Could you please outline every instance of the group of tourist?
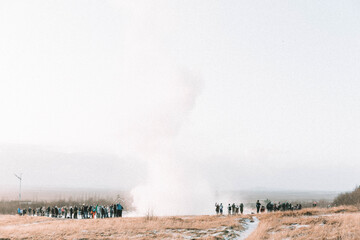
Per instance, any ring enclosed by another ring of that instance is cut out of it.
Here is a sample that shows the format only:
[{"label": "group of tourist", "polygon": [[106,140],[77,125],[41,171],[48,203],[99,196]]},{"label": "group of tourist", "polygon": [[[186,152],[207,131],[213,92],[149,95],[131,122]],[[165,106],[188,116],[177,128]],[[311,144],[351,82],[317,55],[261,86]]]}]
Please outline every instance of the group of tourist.
[{"label": "group of tourist", "polygon": [[[299,204],[294,205],[291,203],[287,202],[279,203],[281,202],[275,203],[274,203],[270,201],[266,201],[266,204],[262,205],[258,199],[255,205],[257,214],[258,213],[262,213],[266,211],[267,209],[267,212],[280,211],[297,210],[301,210],[303,205]],[[236,203],[231,204],[229,203],[227,207],[228,213],[228,215],[243,214],[244,210],[244,205],[245,204],[241,203],[238,205],[234,204]],[[223,204],[221,203],[215,203],[215,210],[217,215],[222,215],[223,213]],[[316,206],[316,204],[313,205]]]},{"label": "group of tourist", "polygon": [[68,206],[59,207],[55,206],[51,207],[42,207],[31,209],[31,207],[22,209],[18,207],[18,214],[21,215],[40,216],[44,216],[56,218],[82,219],[97,218],[105,218],[122,217],[122,211],[124,210],[123,206],[119,203],[107,206],[95,205],[97,206],[89,206],[84,204],[81,206],[72,206],[66,207]]},{"label": "group of tourist", "polygon": [[279,203],[281,202],[275,203],[274,203],[270,201],[267,202],[266,205],[262,205],[259,200],[257,200],[256,205],[256,207],[257,213],[261,212],[265,212],[265,208],[268,212],[279,211],[297,210],[301,210],[302,209],[302,205],[300,204],[293,205],[292,203],[287,202]]},{"label": "group of tourist", "polygon": [[[231,215],[240,214],[238,213],[243,214],[244,209],[244,205],[245,204],[241,203],[238,205],[237,206],[234,202],[232,205],[228,204],[228,214]],[[222,215],[223,213],[223,205],[224,204],[220,203],[221,204],[215,203],[215,210],[217,215]]]}]

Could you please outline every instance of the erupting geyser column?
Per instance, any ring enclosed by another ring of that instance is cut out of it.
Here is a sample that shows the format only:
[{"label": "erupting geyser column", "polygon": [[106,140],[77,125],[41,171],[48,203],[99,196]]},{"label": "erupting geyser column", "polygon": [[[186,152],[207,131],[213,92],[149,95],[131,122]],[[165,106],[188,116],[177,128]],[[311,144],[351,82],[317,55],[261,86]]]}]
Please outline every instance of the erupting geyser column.
[{"label": "erupting geyser column", "polygon": [[148,169],[148,174],[146,183],[137,187],[132,190],[133,202],[138,214],[174,215],[207,213],[209,210],[204,202],[211,201],[212,195],[206,181],[200,178],[195,173],[194,169],[188,169],[176,153],[174,140],[175,140],[183,122],[194,107],[196,99],[200,92],[200,81],[193,76],[176,71],[176,74],[172,73],[167,83],[161,88],[166,92],[155,107],[156,108],[146,119],[145,132],[142,136],[141,153],[141,157],[147,161]]}]

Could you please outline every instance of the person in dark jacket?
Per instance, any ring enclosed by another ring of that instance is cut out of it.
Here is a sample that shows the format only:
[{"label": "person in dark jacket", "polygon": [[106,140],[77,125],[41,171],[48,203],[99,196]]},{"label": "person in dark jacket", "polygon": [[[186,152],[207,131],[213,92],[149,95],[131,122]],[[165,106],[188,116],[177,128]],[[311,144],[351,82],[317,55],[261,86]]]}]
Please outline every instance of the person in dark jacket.
[{"label": "person in dark jacket", "polygon": [[88,217],[88,207],[86,204],[84,207],[84,212],[86,220]]},{"label": "person in dark jacket", "polygon": [[118,217],[117,205],[115,204],[113,205],[114,213],[114,217]]},{"label": "person in dark jacket", "polygon": [[258,201],[260,200],[257,200],[256,205],[257,213],[259,213],[261,205],[262,204]]},{"label": "person in dark jacket", "polygon": [[55,217],[57,218],[59,214],[59,209],[56,205],[55,210]]},{"label": "person in dark jacket", "polygon": [[70,207],[70,219],[74,218],[73,217],[73,209],[71,205]]},{"label": "person in dark jacket", "polygon": [[220,207],[218,203],[215,203],[215,207],[216,215],[218,215],[220,210]]},{"label": "person in dark jacket", "polygon": [[103,206],[100,207],[101,213],[101,218],[104,218],[105,216],[105,210]]},{"label": "person in dark jacket", "polygon": [[240,213],[243,214],[244,206],[244,204],[242,203],[240,203]]},{"label": "person in dark jacket", "polygon": [[118,202],[117,207],[118,217],[122,217],[122,212],[123,208],[121,204],[119,203]]},{"label": "person in dark jacket", "polygon": [[262,213],[265,212],[265,206],[261,206],[260,212]]},{"label": "person in dark jacket", "polygon": [[268,202],[266,206],[266,208],[268,212],[272,212],[273,210],[274,204],[273,206],[272,202]]},{"label": "person in dark jacket", "polygon": [[74,208],[74,219],[77,219],[78,212],[78,208],[76,205]]}]

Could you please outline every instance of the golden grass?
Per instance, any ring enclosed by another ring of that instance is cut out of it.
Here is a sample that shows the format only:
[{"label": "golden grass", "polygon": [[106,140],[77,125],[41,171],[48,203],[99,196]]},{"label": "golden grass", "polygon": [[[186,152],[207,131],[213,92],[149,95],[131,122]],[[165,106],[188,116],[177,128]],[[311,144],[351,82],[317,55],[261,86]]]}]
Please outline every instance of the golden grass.
[{"label": "golden grass", "polygon": [[353,207],[337,207],[339,208],[323,209],[316,208],[314,209],[305,209],[300,211],[288,212],[283,212],[264,214],[259,216],[260,222],[258,228],[249,236],[248,240],[273,239],[294,239],[298,240],[313,239],[333,239],[335,240],[360,239],[360,214],[357,208]]},{"label": "golden grass", "polygon": [[226,234],[231,230],[239,231],[243,229],[239,216],[194,216],[172,217],[156,217],[150,221],[145,218],[137,217],[102,219],[86,219],[82,220],[68,219],[54,219],[45,217],[17,216],[4,215],[0,217],[0,238],[20,239],[118,239],[129,239],[133,238],[140,239],[156,238],[161,239],[171,239],[182,238],[185,236],[200,237],[203,239],[217,239],[213,234],[218,232]]}]

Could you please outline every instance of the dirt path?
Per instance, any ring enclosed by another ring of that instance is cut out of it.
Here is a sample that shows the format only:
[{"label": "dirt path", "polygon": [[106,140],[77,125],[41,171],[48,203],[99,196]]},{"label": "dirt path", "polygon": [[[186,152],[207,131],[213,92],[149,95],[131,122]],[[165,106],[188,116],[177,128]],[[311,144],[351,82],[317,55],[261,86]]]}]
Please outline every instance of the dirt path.
[{"label": "dirt path", "polygon": [[245,221],[246,227],[245,225],[245,230],[241,232],[241,234],[239,238],[236,239],[240,240],[245,240],[249,235],[250,237],[251,233],[255,231],[258,226],[259,222],[259,219],[255,217],[253,217],[251,221],[251,219],[246,219]]}]

